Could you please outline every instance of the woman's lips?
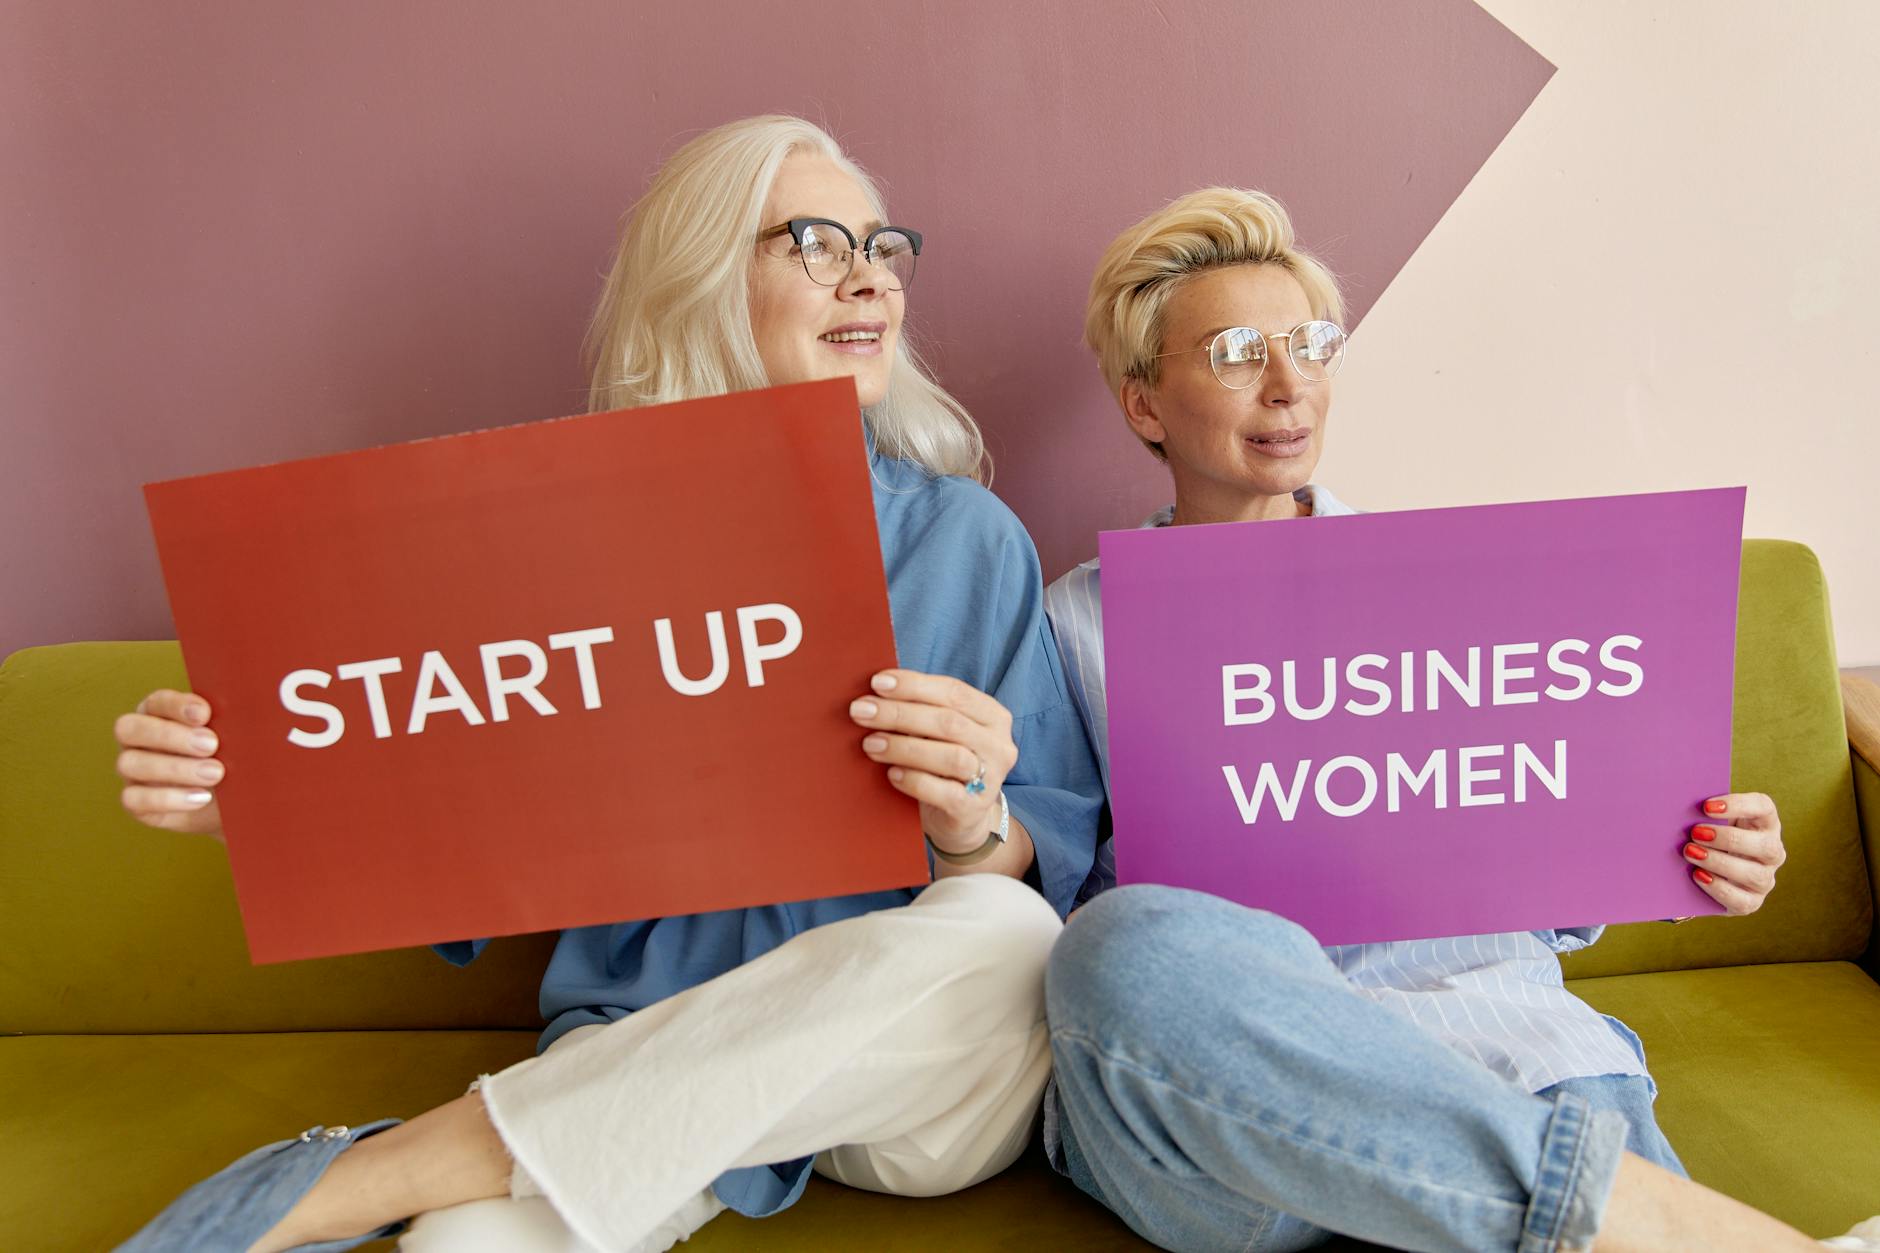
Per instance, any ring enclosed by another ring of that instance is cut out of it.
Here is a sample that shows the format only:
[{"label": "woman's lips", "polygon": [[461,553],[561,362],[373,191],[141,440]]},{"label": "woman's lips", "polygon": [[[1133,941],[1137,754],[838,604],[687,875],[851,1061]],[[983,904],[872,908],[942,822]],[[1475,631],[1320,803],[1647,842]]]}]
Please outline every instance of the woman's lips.
[{"label": "woman's lips", "polygon": [[860,323],[842,326],[819,335],[818,341],[833,350],[851,355],[880,356],[887,329],[886,323]]},{"label": "woman's lips", "polygon": [[1311,434],[1310,427],[1274,432],[1247,438],[1245,443],[1261,456],[1283,459],[1299,456],[1306,452],[1310,444]]},{"label": "woman's lips", "polygon": [[832,350],[850,355],[877,356],[882,353],[882,340],[870,340],[834,341],[819,338],[819,343]]}]

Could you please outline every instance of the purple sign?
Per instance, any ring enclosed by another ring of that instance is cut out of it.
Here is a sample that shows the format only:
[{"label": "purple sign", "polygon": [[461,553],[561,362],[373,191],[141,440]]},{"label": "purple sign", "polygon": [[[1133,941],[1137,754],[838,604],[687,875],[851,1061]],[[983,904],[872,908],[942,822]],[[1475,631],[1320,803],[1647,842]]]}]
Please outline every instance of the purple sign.
[{"label": "purple sign", "polygon": [[1722,912],[1690,879],[1681,849],[1706,797],[1729,791],[1735,621],[1745,489],[1726,489],[1266,522],[1103,532],[1100,542],[1111,778],[1118,881],[1192,887],[1292,918],[1328,945],[1575,926]]}]

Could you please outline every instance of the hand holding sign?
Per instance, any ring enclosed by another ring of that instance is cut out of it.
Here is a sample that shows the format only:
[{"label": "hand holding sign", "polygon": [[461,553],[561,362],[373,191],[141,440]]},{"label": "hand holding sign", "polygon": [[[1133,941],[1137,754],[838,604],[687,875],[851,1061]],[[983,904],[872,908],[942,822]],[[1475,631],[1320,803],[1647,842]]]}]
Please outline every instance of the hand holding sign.
[{"label": "hand holding sign", "polygon": [[1705,801],[1706,821],[1693,827],[1684,854],[1697,884],[1732,915],[1745,915],[1757,911],[1775,884],[1777,870],[1786,860],[1779,817],[1773,800],[1763,793],[1736,793]]},{"label": "hand holding sign", "polygon": [[212,791],[225,775],[224,765],[213,757],[220,743],[208,726],[211,714],[208,703],[199,697],[164,689],[146,696],[133,712],[120,716],[114,728],[120,751],[116,766],[126,785],[121,794],[121,804],[137,820],[153,827],[222,839],[220,811]]},{"label": "hand holding sign", "polygon": [[[994,825],[993,815],[1002,784],[1018,760],[1010,712],[996,699],[954,678],[894,669],[875,676],[872,685],[879,696],[860,698],[851,705],[851,715],[859,724],[876,730],[862,744],[871,759],[890,765],[887,778],[900,791],[920,801],[923,830],[943,852],[966,853],[981,845]],[[983,791],[961,786],[974,781],[983,768]]]}]

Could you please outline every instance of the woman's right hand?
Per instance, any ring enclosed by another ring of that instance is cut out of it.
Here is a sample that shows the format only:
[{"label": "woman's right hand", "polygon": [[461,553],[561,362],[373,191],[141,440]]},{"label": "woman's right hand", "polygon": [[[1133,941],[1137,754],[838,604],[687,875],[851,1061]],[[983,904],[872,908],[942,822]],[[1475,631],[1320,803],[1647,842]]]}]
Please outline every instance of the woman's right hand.
[{"label": "woman's right hand", "polygon": [[120,796],[124,808],[141,823],[168,830],[206,834],[222,840],[220,813],[213,790],[225,774],[224,766],[214,757],[219,741],[207,725],[212,712],[203,697],[165,689],[151,693],[131,712],[116,719],[115,733],[120,749],[116,769],[126,784]]}]

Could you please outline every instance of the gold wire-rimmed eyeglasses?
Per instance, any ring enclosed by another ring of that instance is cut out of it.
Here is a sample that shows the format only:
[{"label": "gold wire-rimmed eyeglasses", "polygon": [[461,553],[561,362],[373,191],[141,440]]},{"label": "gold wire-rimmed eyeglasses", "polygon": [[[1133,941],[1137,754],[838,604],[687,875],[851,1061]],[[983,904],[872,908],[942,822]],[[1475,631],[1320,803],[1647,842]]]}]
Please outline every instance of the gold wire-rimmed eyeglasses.
[{"label": "gold wire-rimmed eyeglasses", "polygon": [[1314,319],[1301,323],[1285,333],[1268,335],[1252,327],[1230,327],[1219,331],[1207,345],[1155,355],[1151,360],[1208,350],[1210,365],[1219,383],[1232,390],[1244,390],[1258,381],[1270,356],[1268,340],[1285,341],[1285,357],[1300,378],[1309,383],[1324,382],[1336,374],[1342,362],[1347,342],[1346,332],[1334,322]]}]

